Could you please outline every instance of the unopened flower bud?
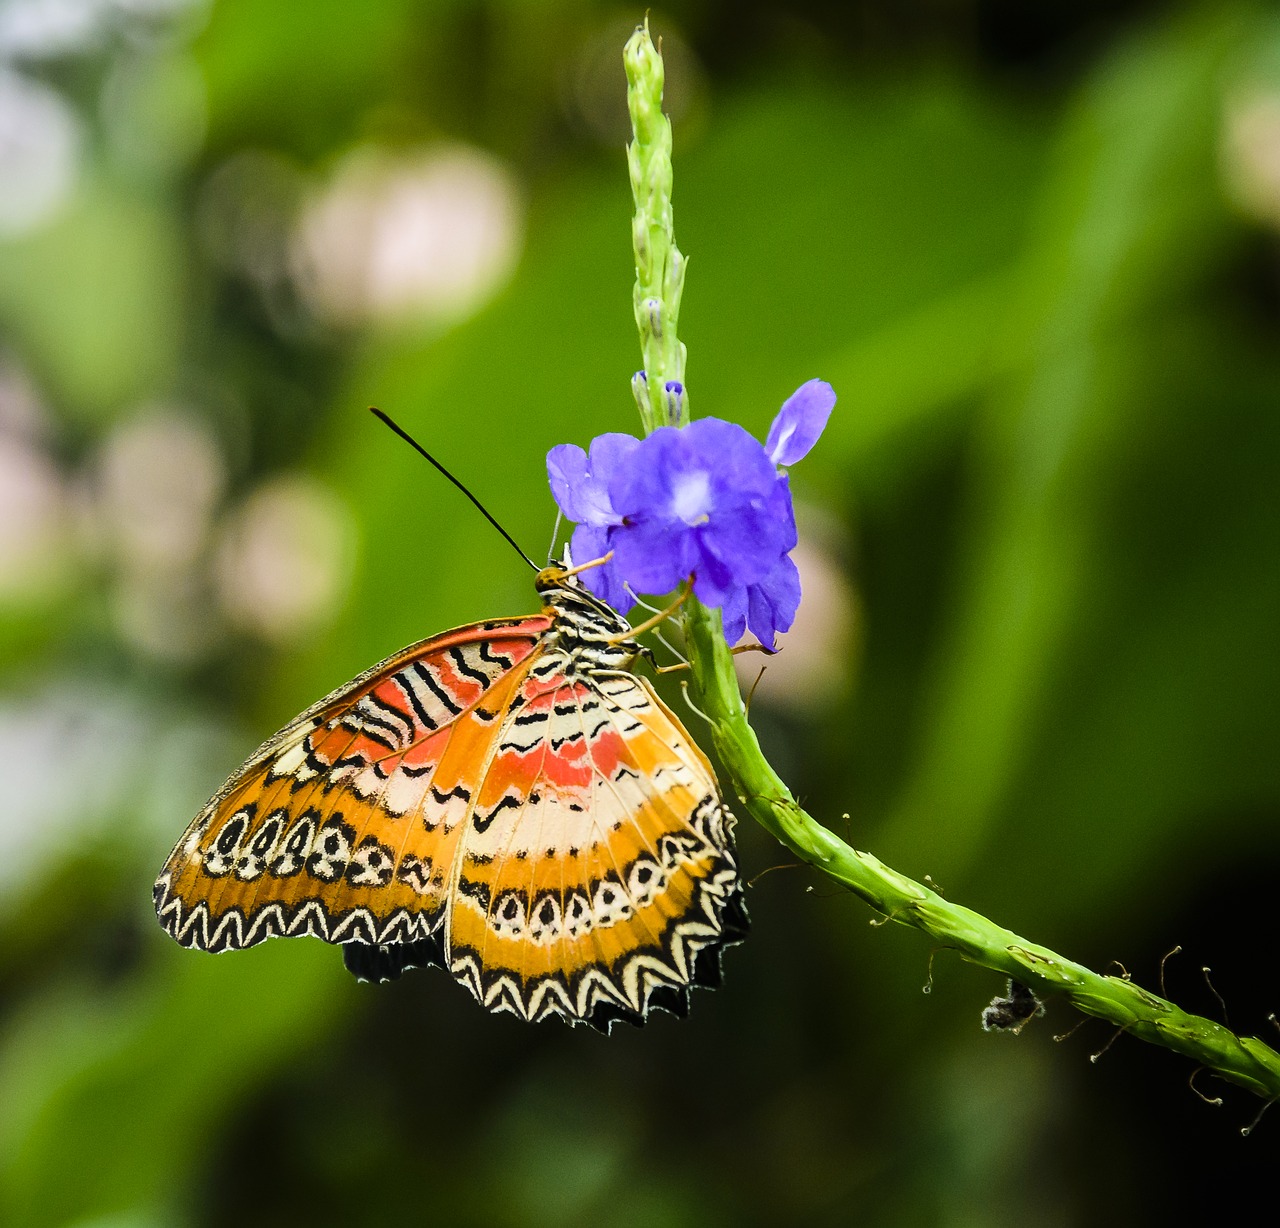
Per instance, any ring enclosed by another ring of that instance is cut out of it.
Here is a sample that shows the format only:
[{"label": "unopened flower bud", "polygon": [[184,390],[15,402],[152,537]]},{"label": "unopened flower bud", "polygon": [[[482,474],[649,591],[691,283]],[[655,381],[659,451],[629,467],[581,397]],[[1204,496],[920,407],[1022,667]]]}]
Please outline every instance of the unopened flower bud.
[{"label": "unopened flower bud", "polygon": [[671,380],[665,384],[663,394],[663,402],[666,415],[666,422],[671,425],[683,425],[685,418],[685,393],[683,385],[679,381]]},{"label": "unopened flower bud", "polygon": [[636,372],[631,379],[631,390],[642,417],[647,419],[650,409],[648,388],[646,372],[642,369]]}]

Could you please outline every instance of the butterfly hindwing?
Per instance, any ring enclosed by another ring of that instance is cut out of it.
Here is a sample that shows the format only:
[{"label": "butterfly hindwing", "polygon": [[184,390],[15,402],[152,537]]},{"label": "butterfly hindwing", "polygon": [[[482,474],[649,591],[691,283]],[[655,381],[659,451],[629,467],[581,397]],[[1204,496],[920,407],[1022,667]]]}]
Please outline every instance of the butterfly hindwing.
[{"label": "butterfly hindwing", "polygon": [[709,764],[647,682],[629,673],[571,679],[557,670],[543,677],[528,675],[478,796],[475,821],[467,827],[459,853],[459,876],[448,931],[451,969],[486,1006],[535,1020],[555,1013],[603,1027],[617,1017],[638,1023],[654,1004],[683,1013],[691,985],[711,981],[720,947],[741,937],[746,925],[726,815]]}]

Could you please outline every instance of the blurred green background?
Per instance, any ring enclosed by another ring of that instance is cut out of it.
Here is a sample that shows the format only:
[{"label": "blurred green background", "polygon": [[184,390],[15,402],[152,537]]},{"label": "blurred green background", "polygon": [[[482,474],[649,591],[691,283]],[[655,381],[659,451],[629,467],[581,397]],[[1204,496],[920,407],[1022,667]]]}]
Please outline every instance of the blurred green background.
[{"label": "blurred green background", "polygon": [[[215,0],[10,0],[0,5],[0,1224],[144,1228],[222,1224],[1065,1225],[1220,1219],[1250,1192],[1271,1199],[1280,1109],[1241,1141],[1259,1103],[1201,1076],[1197,1100],[1184,1061],[1122,1037],[1093,1065],[1111,1032],[1056,1007],[1016,1039],[982,1034],[977,1017],[1002,983],[892,925],[801,868],[777,869],[749,890],[753,936],[728,954],[726,987],[696,996],[691,1017],[603,1036],[488,1017],[438,971],[377,989],[353,983],[336,951],[306,939],[216,958],[178,949],[154,924],[149,885],[169,847],[208,794],[255,744],[315,698],[402,644],[459,622],[534,609],[528,571],[450,488],[363,411],[376,402],[421,436],[538,556],[553,528],[542,458],[552,444],[635,429],[622,44],[642,10],[587,0]],[[652,12],[668,58],[679,244],[691,259],[682,321],[694,413],[733,417],[761,435],[785,395],[818,374],[841,396],[824,441],[796,472],[807,605],[752,705],[767,751],[814,813],[854,843],[1023,933],[1101,968],[1116,959],[1150,987],[1168,950],[1167,992],[1194,1011],[1221,1011],[1199,970],[1209,964],[1236,1028],[1269,1036],[1280,990],[1273,903],[1280,863],[1280,19],[1269,5],[921,0],[846,3],[691,0]],[[750,878],[788,860],[759,830],[739,829]]]}]

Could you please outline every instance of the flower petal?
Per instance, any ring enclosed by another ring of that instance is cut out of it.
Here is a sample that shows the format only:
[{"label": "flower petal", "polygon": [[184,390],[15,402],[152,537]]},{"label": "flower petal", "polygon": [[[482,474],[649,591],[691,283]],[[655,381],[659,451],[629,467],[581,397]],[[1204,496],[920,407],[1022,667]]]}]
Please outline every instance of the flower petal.
[{"label": "flower petal", "polygon": [[746,587],[739,586],[727,593],[721,606],[722,622],[727,643],[732,646],[742,639],[746,629],[748,600]]},{"label": "flower petal", "polygon": [[600,527],[621,523],[621,516],[615,513],[608,494],[610,481],[641,443],[635,437],[621,433],[610,433],[597,437],[591,444],[589,456],[575,445],[559,445],[548,452],[547,465],[552,492],[558,505],[567,518],[577,523]]},{"label": "flower petal", "polygon": [[679,428],[661,427],[642,440],[627,464],[618,466],[609,477],[609,495],[611,504],[619,515],[629,521],[650,520],[670,521],[675,500],[675,486],[691,471],[691,459],[683,433]]},{"label": "flower petal", "polygon": [[697,567],[698,555],[693,532],[683,525],[673,527],[670,523],[654,520],[642,520],[617,527],[612,531],[610,539],[618,570],[637,592],[660,594],[673,590]]},{"label": "flower petal", "polygon": [[628,460],[641,445],[641,440],[628,434],[617,432],[610,432],[597,437],[590,444],[590,470],[594,479],[607,485],[616,471]]},{"label": "flower petal", "polygon": [[693,591],[703,604],[713,607],[721,606],[729,592],[742,585],[739,576],[742,569],[737,559],[732,563],[722,560],[709,550],[699,534],[695,540],[699,548],[693,571]]},{"label": "flower petal", "polygon": [[691,458],[711,475],[718,506],[747,502],[754,498],[768,495],[776,478],[775,469],[764,449],[756,439],[740,425],[715,418],[703,418],[695,421],[682,430]]},{"label": "flower petal", "polygon": [[556,503],[565,517],[576,523],[585,520],[578,498],[578,493],[586,484],[588,472],[588,458],[583,449],[573,444],[562,444],[552,448],[547,455],[547,472],[552,493]]},{"label": "flower petal", "polygon": [[[589,590],[621,614],[626,614],[636,602],[626,588],[624,577],[615,559],[580,573],[580,579]],[[570,549],[575,566],[605,556],[611,548],[610,537],[613,530],[587,525],[578,525],[571,538]]]},{"label": "flower petal", "polygon": [[766,452],[775,465],[791,465],[803,458],[814,445],[824,430],[836,401],[836,395],[830,384],[818,379],[811,379],[797,389],[785,402],[771,427],[765,446]]},{"label": "flower petal", "polygon": [[776,633],[786,631],[792,626],[801,597],[800,575],[790,556],[784,554],[779,558],[763,581],[749,587],[747,594],[748,599],[747,621],[753,634],[767,647],[773,648]]}]

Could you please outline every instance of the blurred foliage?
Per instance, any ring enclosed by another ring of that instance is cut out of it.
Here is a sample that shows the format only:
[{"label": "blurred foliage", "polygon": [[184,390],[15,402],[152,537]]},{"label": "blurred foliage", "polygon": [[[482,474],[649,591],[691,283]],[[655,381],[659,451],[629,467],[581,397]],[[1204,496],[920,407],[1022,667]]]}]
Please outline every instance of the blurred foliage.
[{"label": "blurred foliage", "polygon": [[[53,10],[41,0],[14,0],[0,15],[0,69],[51,89],[74,119],[76,178],[47,216],[0,234],[0,511],[0,791],[0,1222],[14,1226],[438,1222],[462,1224],[1069,1223],[1221,1216],[1270,1188],[1268,1121],[1244,1144],[1236,1133],[1257,1108],[1231,1089],[1216,1110],[1193,1097],[1179,1062],[1120,1039],[1096,1067],[1085,1059],[1109,1037],[1056,1016],[1009,1041],[980,1033],[978,1011],[1003,986],[923,947],[796,868],[769,873],[750,893],[755,931],[689,1017],[606,1038],[488,1016],[438,973],[375,989],[353,985],[335,951],[298,941],[214,959],[176,949],[150,917],[149,882],[191,813],[262,735],[373,660],[446,625],[533,608],[526,570],[454,493],[362,411],[377,402],[425,440],[537,556],[554,520],[542,465],[548,446],[635,427],[620,45],[639,12],[599,3],[218,0],[210,6],[83,6],[80,36],[23,43],[5,12]],[[1280,857],[1280,499],[1280,25],[1269,7],[1242,5],[728,4],[691,0],[652,14],[672,67],[679,242],[691,259],[682,320],[694,408],[763,431],[786,393],[819,374],[841,394],[830,431],[793,478],[818,543],[847,579],[857,635],[828,665],[844,682],[838,701],[760,695],[753,710],[768,750],[811,811],[887,861],[1030,936],[1101,967],[1116,957],[1152,986],[1166,951],[1168,992],[1191,1009],[1218,1011],[1198,968],[1209,963],[1238,1030],[1264,1032],[1278,998],[1269,898]],[[283,245],[353,148],[426,152],[446,145],[484,151],[518,188],[521,258],[479,310],[353,326],[322,318]],[[297,620],[258,625],[236,614],[233,526],[264,506],[305,511],[268,568],[288,581],[310,525],[337,594]],[[137,439],[186,439],[184,454],[160,451],[109,494]],[[739,831],[748,877],[782,860],[760,832]],[[178,510],[120,518],[149,480]],[[228,181],[262,192],[265,213],[218,195]],[[195,514],[199,457],[210,507]]]}]

